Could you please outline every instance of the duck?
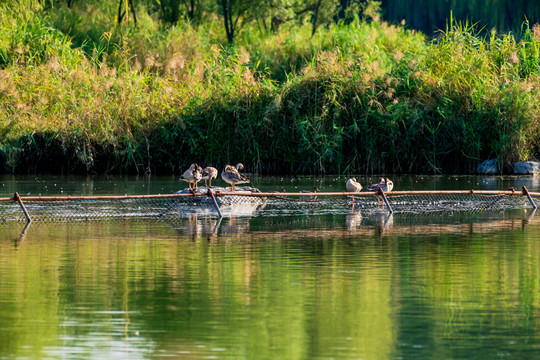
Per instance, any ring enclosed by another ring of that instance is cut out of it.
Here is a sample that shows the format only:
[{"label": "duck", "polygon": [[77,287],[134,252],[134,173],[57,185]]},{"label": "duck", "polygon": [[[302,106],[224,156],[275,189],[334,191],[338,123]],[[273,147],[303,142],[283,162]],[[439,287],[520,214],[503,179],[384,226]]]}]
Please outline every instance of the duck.
[{"label": "duck", "polygon": [[381,177],[379,180],[379,182],[375,184],[373,184],[367,187],[368,190],[374,192],[378,192],[379,188],[384,185],[385,179]]},{"label": "duck", "polygon": [[381,177],[379,181],[379,183],[370,185],[368,188],[369,191],[372,191],[378,193],[380,188],[383,192],[391,192],[393,188],[393,182],[387,178],[386,179]]},{"label": "duck", "polygon": [[393,188],[394,185],[392,181],[387,178],[386,179],[386,189],[383,188],[383,191],[387,192],[391,192]]},{"label": "duck", "polygon": [[[299,192],[304,193],[316,193],[320,191],[318,187],[316,186],[310,191],[306,190],[302,190]],[[317,199],[317,195],[313,195],[315,196],[307,197],[308,200],[315,200]],[[284,189],[283,192],[286,192]]]},{"label": "duck", "polygon": [[[374,192],[379,195],[379,191],[382,191],[383,193],[387,193],[392,191],[393,187],[393,182],[387,178],[386,179],[381,177],[378,184],[374,184],[368,187],[368,190]],[[381,196],[377,196],[377,205],[378,207],[380,202],[381,206],[383,203],[381,199]]]},{"label": "duck", "polygon": [[222,179],[229,184],[231,184],[231,191],[235,191],[235,185],[243,183],[249,183],[250,181],[246,176],[239,173],[239,168],[243,169],[243,164],[237,164],[237,166],[227,165],[226,164],[221,174]]},{"label": "duck", "polygon": [[241,163],[237,163],[235,166],[235,167],[239,172],[243,170],[244,170],[244,165]]},{"label": "duck", "polygon": [[[350,178],[346,183],[346,188],[348,192],[350,192],[354,193],[359,192],[362,190],[362,185],[355,179],[357,178]],[[355,201],[354,196],[351,196],[352,201],[351,202],[351,203],[354,209],[355,204]]]},{"label": "duck", "polygon": [[182,180],[188,182],[189,188],[192,189],[192,183],[193,185],[193,189],[197,191],[197,184],[202,178],[202,167],[194,163],[186,170],[180,178]]},{"label": "duck", "polygon": [[[216,179],[218,174],[218,170],[216,168],[208,166],[209,167],[205,167],[202,171],[202,177],[201,179],[205,181],[205,186],[210,187],[208,188],[213,188],[212,184],[211,186],[211,180]],[[207,183],[208,180],[208,185]]]},{"label": "duck", "polygon": [[350,178],[352,179],[348,179],[346,183],[346,188],[348,192],[359,192],[361,191],[363,187],[362,186],[357,180],[356,178]]}]

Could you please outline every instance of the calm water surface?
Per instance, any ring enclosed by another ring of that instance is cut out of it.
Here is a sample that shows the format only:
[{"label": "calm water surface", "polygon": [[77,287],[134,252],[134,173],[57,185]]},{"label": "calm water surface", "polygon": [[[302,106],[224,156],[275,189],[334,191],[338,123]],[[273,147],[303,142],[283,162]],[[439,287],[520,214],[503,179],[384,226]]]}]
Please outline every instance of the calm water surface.
[{"label": "calm water surface", "polygon": [[[193,359],[540,359],[540,216],[527,210],[486,213],[459,213],[416,216],[403,214],[363,216],[360,212],[346,209],[340,214],[239,217],[190,216],[167,222],[156,220],[85,221],[62,223],[36,223],[27,228],[20,221],[0,224],[0,359],[149,359],[164,358]],[[122,178],[0,177],[3,197],[14,193],[52,195],[169,193],[179,189],[177,178]],[[532,191],[540,191],[540,184],[532,177],[404,177],[393,179],[399,189],[503,189],[525,185]],[[342,189],[345,178],[257,178],[253,184],[263,190]],[[363,183],[376,182],[376,178],[359,177]]]}]

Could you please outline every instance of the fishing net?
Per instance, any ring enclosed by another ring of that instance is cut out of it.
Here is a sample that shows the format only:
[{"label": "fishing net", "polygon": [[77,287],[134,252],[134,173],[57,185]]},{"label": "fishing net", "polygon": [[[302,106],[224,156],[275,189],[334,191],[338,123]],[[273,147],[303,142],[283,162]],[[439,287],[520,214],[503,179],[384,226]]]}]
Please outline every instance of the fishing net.
[{"label": "fishing net", "polygon": [[194,194],[186,190],[175,194],[159,195],[52,197],[18,197],[0,199],[0,221],[25,221],[29,218],[33,221],[79,221],[99,219],[168,219],[183,218],[195,215],[225,217],[347,214],[353,210],[363,214],[386,213],[404,213],[417,214],[464,211],[474,212],[493,211],[537,207],[540,194],[534,193],[507,191],[486,191],[394,192],[386,194],[358,193],[353,196],[349,193],[262,193],[257,189],[244,187],[233,193],[223,188],[215,188],[210,192],[204,187]]}]

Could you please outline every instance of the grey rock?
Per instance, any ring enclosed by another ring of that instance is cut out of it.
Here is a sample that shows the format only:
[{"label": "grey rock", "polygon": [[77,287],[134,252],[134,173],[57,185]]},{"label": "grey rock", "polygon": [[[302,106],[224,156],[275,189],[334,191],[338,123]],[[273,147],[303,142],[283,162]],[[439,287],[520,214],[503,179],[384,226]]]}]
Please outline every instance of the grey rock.
[{"label": "grey rock", "polygon": [[484,161],[478,166],[477,171],[478,174],[489,175],[497,174],[499,172],[498,161],[497,159],[489,159],[491,160],[486,160]]},{"label": "grey rock", "polygon": [[527,161],[525,162],[521,162],[514,164],[514,174],[519,175],[535,175],[540,173],[540,162],[531,161]]}]

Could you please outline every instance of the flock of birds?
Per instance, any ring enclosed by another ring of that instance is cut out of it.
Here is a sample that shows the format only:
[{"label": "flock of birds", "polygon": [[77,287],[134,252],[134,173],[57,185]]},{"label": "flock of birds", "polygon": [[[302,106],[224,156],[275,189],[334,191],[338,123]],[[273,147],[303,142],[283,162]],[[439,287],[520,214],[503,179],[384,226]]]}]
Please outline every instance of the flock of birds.
[{"label": "flock of birds", "polygon": [[[368,190],[377,194],[381,191],[385,193],[392,191],[393,187],[393,182],[387,178],[383,178],[381,177],[378,183],[371,185],[367,187]],[[347,191],[353,193],[357,193],[361,191],[363,187],[355,178],[350,178],[346,183],[346,187]],[[351,204],[352,204],[354,209],[355,201],[354,196],[351,196],[352,200]],[[377,205],[379,205],[380,198],[377,196]]]},{"label": "flock of birds", "polygon": [[[369,186],[366,188],[370,191],[377,193],[381,190],[386,193],[386,192],[390,192],[393,188],[393,182],[387,178],[383,178],[381,177],[378,183]],[[360,192],[363,188],[361,184],[354,178],[350,178],[346,183],[346,188],[348,192]]]},{"label": "flock of birds", "polygon": [[[207,187],[214,188],[211,184],[212,180],[217,178],[218,170],[213,167],[207,167],[203,168],[196,164],[192,164],[183,174],[180,179],[188,182],[189,189],[197,190],[197,185],[199,181],[204,180]],[[244,168],[243,164],[239,163],[236,166],[226,165],[221,173],[222,180],[231,185],[231,191],[235,191],[235,184],[249,183],[250,181],[245,175],[240,173]],[[386,193],[391,191],[393,188],[393,182],[387,178],[380,178],[379,182],[371,185],[367,187],[368,190],[377,193],[381,190]],[[359,192],[363,189],[362,185],[354,178],[350,178],[346,183],[346,187],[347,191],[352,193]]]},{"label": "flock of birds", "polygon": [[[196,191],[198,182],[205,179],[205,186],[212,188],[211,181],[217,178],[218,170],[213,167],[205,167],[204,169],[200,166],[196,164],[192,164],[189,169],[184,172],[180,179],[188,182],[189,188]],[[221,173],[222,180],[231,185],[231,191],[235,191],[235,184],[249,183],[250,181],[246,176],[240,173],[244,168],[243,164],[239,163],[236,166],[226,165]]]}]

